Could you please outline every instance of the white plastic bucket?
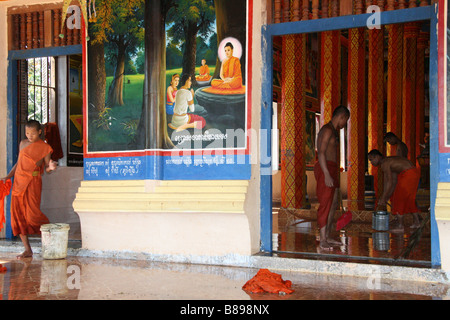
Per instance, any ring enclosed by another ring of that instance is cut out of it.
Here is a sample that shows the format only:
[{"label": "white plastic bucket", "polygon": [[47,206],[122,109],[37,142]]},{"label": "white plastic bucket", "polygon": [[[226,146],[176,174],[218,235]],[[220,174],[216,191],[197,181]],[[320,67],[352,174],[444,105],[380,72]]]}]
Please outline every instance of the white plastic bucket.
[{"label": "white plastic bucket", "polygon": [[42,250],[41,254],[44,259],[62,259],[66,258],[67,254],[68,242],[68,233],[71,227],[67,224],[61,223],[57,223],[53,224],[46,224],[41,226],[40,228],[42,236],[41,238],[42,246]]}]

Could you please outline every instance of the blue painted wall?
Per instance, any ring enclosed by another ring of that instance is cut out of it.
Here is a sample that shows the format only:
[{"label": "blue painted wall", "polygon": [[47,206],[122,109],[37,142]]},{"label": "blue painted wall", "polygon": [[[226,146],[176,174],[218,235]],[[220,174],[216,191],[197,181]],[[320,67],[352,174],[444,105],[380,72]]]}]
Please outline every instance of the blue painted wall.
[{"label": "blue painted wall", "polygon": [[175,154],[172,156],[144,156],[122,157],[90,158],[84,158],[84,180],[138,180],[142,179],[159,180],[249,180],[251,176],[251,170],[250,157],[247,155],[213,155],[209,156],[195,155],[179,155]]}]

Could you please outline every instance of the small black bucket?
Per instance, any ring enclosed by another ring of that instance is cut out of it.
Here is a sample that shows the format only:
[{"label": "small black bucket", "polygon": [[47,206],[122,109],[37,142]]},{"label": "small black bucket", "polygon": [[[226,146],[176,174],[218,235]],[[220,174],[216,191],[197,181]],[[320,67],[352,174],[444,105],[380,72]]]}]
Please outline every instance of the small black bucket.
[{"label": "small black bucket", "polygon": [[389,212],[385,211],[375,211],[374,213],[373,211],[372,222],[372,227],[374,230],[381,231],[388,231],[389,229],[389,219],[390,217]]}]

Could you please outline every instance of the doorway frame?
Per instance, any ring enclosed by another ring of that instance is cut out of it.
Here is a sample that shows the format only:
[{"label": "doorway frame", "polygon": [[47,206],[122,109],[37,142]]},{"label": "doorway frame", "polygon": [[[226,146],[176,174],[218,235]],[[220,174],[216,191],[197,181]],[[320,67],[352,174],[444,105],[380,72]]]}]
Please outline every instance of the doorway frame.
[{"label": "doorway frame", "polygon": [[[261,113],[261,132],[265,132],[265,139],[260,140],[260,150],[264,150],[266,154],[260,154],[260,206],[261,216],[260,233],[260,252],[273,253],[272,236],[273,227],[272,222],[272,152],[271,147],[272,131],[273,67],[273,37],[294,34],[301,34],[367,27],[367,23],[373,14],[367,12],[366,14],[352,15],[329,18],[263,25],[261,30],[262,36],[262,76]],[[438,3],[429,6],[380,12],[380,25],[386,25],[429,20],[430,24],[430,63],[429,70],[430,74],[429,81],[430,111],[430,135],[430,170],[431,244],[431,267],[441,267],[440,253],[439,238],[435,213],[436,192],[439,174],[439,164],[438,160],[439,152],[438,142],[439,136],[438,120],[434,118],[438,115],[438,40],[437,36],[438,12]]]},{"label": "doorway frame", "polygon": [[[6,149],[7,153],[7,172],[10,172],[17,160],[19,151],[18,148],[17,121],[17,105],[18,101],[17,96],[17,61],[34,58],[39,58],[51,56],[53,57],[70,55],[75,54],[82,54],[82,45],[78,44],[79,45],[73,45],[57,47],[52,47],[24,50],[12,50],[8,51],[8,56],[7,60],[8,64],[7,71],[7,131],[9,134],[10,139],[7,139]],[[5,231],[6,240],[15,238],[12,232],[10,209],[11,202],[10,197],[5,198],[5,214],[6,218]]]}]

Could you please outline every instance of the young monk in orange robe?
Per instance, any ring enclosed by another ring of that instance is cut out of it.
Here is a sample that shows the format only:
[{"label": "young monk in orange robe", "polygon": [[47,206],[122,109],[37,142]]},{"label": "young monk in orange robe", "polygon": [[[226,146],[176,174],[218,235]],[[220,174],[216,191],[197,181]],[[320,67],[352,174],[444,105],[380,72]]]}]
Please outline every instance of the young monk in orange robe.
[{"label": "young monk in orange robe", "polygon": [[42,132],[40,122],[31,119],[26,125],[26,138],[20,144],[18,161],[8,175],[3,180],[11,179],[14,175],[14,181],[11,196],[11,225],[14,236],[19,235],[25,247],[25,251],[16,258],[31,257],[33,253],[28,238],[28,234],[36,234],[40,233],[40,226],[49,222],[48,218],[41,212],[40,208],[42,185],[42,180],[41,176],[44,170],[49,173],[55,170],[57,166],[56,162],[51,160],[52,148],[40,138]]},{"label": "young monk in orange robe", "polygon": [[245,94],[245,88],[242,84],[242,74],[240,60],[236,57],[233,56],[233,47],[232,43],[228,42],[225,46],[225,50],[226,58],[222,63],[220,73],[220,79],[213,79],[211,83],[211,87],[204,90],[206,92],[217,94]]},{"label": "young monk in orange robe", "polygon": [[202,59],[202,65],[199,69],[199,75],[195,77],[197,81],[209,81],[211,77],[209,68],[207,64],[205,59]]}]

